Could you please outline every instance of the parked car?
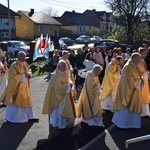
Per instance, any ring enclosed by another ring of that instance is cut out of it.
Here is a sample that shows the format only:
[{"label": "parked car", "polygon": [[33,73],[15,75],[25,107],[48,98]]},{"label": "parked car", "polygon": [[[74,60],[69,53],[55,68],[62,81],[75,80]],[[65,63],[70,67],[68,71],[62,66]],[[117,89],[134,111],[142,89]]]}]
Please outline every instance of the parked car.
[{"label": "parked car", "polygon": [[1,43],[6,42],[7,44],[7,52],[10,53],[11,53],[16,56],[17,55],[19,51],[24,51],[28,57],[29,53],[30,55],[30,46],[26,45],[23,41],[13,40],[8,40],[0,42]]},{"label": "parked car", "polygon": [[98,46],[96,45],[101,46],[106,45],[108,49],[109,51],[109,49],[113,49],[114,47],[114,42],[118,40],[112,39],[101,39],[100,41],[96,41],[94,44],[94,47]]},{"label": "parked car", "polygon": [[[113,49],[114,47],[114,42],[118,40],[112,39],[103,39],[94,43],[94,47],[98,46],[97,45],[101,46],[106,45],[108,49],[109,51],[109,49]],[[132,51],[134,47],[133,46],[133,45],[126,44],[120,43],[119,43],[119,47],[121,47],[123,53],[125,53],[127,48],[131,48]]]},{"label": "parked car", "polygon": [[[63,40],[59,40],[59,48],[62,49],[63,49],[64,46],[67,46],[67,44],[65,44]],[[41,38],[39,37],[35,39],[32,41],[36,41],[35,42],[39,39]],[[46,38],[47,37],[43,37],[44,43],[46,39]],[[51,42],[52,42],[52,41],[51,40]]]},{"label": "parked car", "polygon": [[65,41],[59,40],[59,46],[61,50],[65,47],[68,47],[68,45],[63,42]]},{"label": "parked car", "polygon": [[58,40],[62,40],[66,45],[71,46],[74,44],[74,40],[68,37],[62,37]]},{"label": "parked car", "polygon": [[126,49],[129,48],[131,49],[131,52],[134,48],[134,46],[133,45],[125,44],[120,43],[119,46],[120,47],[121,47],[123,53],[126,53]]},{"label": "parked car", "polygon": [[101,39],[100,41],[96,41],[94,44],[94,46],[95,48],[98,44],[100,46],[106,44],[107,46],[107,43],[110,43],[108,42],[113,43],[118,40],[112,39]]},{"label": "parked car", "polygon": [[94,42],[99,41],[103,39],[99,36],[94,36],[90,38],[90,42],[92,43],[96,43]]},{"label": "parked car", "polygon": [[90,37],[87,35],[81,35],[77,38],[76,39],[76,43],[81,44],[83,44],[86,40],[86,42],[90,42]]}]

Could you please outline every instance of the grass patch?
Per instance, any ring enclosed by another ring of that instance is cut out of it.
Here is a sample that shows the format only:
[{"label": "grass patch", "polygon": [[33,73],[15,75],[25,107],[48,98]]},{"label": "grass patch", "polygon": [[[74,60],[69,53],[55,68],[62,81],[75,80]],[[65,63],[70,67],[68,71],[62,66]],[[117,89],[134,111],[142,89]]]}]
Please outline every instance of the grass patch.
[{"label": "grass patch", "polygon": [[50,73],[51,71],[52,73],[52,67],[48,65],[45,65],[46,61],[47,60],[39,60],[32,62],[28,62],[29,65],[32,71],[32,77],[34,77],[42,75],[46,75]]}]

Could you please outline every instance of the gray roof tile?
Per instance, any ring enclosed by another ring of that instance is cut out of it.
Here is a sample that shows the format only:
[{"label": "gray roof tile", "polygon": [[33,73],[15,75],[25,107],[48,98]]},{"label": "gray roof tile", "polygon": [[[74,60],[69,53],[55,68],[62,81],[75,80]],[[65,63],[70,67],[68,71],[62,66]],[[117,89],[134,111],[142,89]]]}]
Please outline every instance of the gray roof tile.
[{"label": "gray roof tile", "polygon": [[45,14],[41,12],[34,12],[31,17],[29,14],[31,12],[27,11],[19,11],[21,12],[29,18],[34,22],[40,24],[49,24],[56,25],[60,25],[62,24],[55,19],[49,15],[47,14]]}]

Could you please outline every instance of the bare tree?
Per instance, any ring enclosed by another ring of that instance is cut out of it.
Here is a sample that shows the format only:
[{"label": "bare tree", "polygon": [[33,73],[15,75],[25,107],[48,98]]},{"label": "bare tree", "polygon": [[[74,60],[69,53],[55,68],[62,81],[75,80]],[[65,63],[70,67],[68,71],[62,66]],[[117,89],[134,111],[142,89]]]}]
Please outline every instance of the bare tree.
[{"label": "bare tree", "polygon": [[105,0],[106,5],[113,11],[114,15],[118,16],[119,18],[120,23],[124,26],[126,31],[127,37],[127,39],[128,43],[133,44],[133,41],[134,33],[138,27],[139,25],[142,21],[146,21],[146,17],[148,12],[148,5],[150,1],[150,0]]},{"label": "bare tree", "polygon": [[59,15],[58,16],[59,12],[58,10],[54,10],[53,8],[49,7],[48,8],[44,8],[40,11],[42,12],[49,15],[53,17],[58,17]]}]

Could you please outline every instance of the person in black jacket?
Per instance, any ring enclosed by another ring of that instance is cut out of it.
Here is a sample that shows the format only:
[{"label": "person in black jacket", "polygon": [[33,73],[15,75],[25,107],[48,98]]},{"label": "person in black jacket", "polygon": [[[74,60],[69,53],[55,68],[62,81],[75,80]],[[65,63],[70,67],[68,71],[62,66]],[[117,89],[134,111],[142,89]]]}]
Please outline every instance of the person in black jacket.
[{"label": "person in black jacket", "polygon": [[83,65],[84,58],[84,54],[83,56],[82,49],[80,47],[77,51],[76,60],[76,65],[77,69],[85,68],[84,63]]},{"label": "person in black jacket", "polygon": [[[102,52],[101,53],[103,58],[105,61],[105,57],[107,56],[107,47],[108,46],[104,45],[102,47]],[[101,73],[101,78],[102,80],[105,74],[106,62],[104,61],[104,64],[103,69]]]},{"label": "person in black jacket", "polygon": [[54,43],[54,49],[59,49],[60,48],[59,45],[59,39],[56,33],[55,32],[55,36],[51,36],[51,39]]},{"label": "person in black jacket", "polygon": [[145,61],[147,66],[147,70],[150,71],[150,47],[148,47],[147,51],[147,55]]},{"label": "person in black jacket", "polygon": [[69,59],[70,63],[72,66],[74,70],[74,76],[76,73],[76,56],[74,50],[70,50]]}]

